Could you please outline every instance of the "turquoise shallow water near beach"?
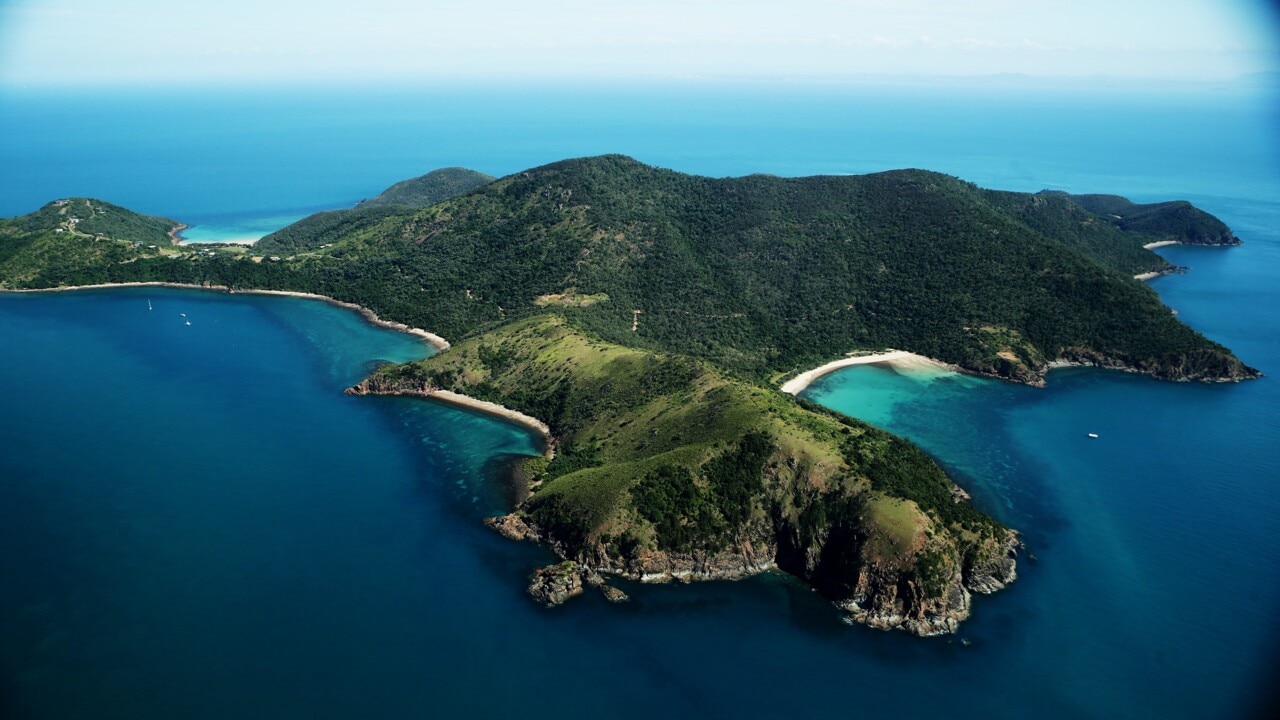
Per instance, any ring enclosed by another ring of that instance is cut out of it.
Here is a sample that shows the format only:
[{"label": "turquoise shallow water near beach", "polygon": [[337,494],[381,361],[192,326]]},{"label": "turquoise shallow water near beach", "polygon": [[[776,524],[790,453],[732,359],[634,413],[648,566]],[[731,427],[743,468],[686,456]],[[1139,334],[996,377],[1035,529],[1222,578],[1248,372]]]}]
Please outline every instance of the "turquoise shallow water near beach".
[{"label": "turquoise shallow water near beach", "polygon": [[[1141,199],[1188,198],[1222,217],[1247,243],[1237,249],[1164,248],[1162,254],[1193,271],[1151,283],[1178,315],[1269,375],[1240,385],[1177,385],[1109,371],[1059,370],[1041,390],[944,373],[902,374],[877,366],[841,370],[813,384],[807,396],[917,440],[955,474],[981,507],[1022,530],[1036,559],[1008,591],[978,599],[958,638],[925,639],[846,626],[832,607],[786,577],[672,587],[626,587],[634,602],[617,607],[590,596],[548,613],[523,597],[523,579],[548,553],[498,538],[479,522],[505,507],[502,458],[537,452],[536,437],[492,418],[416,399],[353,397],[340,393],[382,361],[404,361],[430,351],[415,338],[369,326],[353,311],[303,299],[146,288],[0,297],[0,588],[0,713],[8,717],[406,717],[467,715],[553,717],[945,715],[951,717],[1236,717],[1258,708],[1276,670],[1280,592],[1279,369],[1280,194],[1261,102],[1242,96],[1111,98],[994,97],[982,110],[949,94],[650,93],[645,115],[622,96],[474,97],[401,96],[374,119],[333,98],[241,99],[253,123],[221,135],[194,110],[189,124],[140,132],[146,97],[93,106],[100,117],[97,141],[81,148],[61,124],[82,99],[20,98],[0,115],[5,213],[25,212],[54,197],[84,193],[179,219],[239,212],[248,217],[355,200],[438,165],[464,164],[497,174],[563,156],[623,150],[651,162],[708,173],[861,171],[911,164],[939,168],[994,187],[1128,192]],[[521,101],[529,108],[517,121],[499,111]],[[182,166],[184,183],[158,183]],[[72,150],[82,162],[52,162]]]},{"label": "turquoise shallow water near beach", "polygon": [[282,213],[273,212],[265,214],[244,215],[240,214],[218,215],[208,217],[188,216],[183,219],[190,226],[179,233],[182,241],[192,243],[251,243],[272,232],[302,219],[311,213]]}]

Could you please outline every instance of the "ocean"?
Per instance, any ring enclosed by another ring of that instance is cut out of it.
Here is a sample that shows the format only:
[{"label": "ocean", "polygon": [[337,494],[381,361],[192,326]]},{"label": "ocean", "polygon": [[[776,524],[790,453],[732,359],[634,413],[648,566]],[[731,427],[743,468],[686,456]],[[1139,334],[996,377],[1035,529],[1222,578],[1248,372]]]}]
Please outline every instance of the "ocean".
[{"label": "ocean", "polygon": [[860,366],[823,377],[806,396],[910,438],[934,455],[973,495],[975,504],[1025,533],[1029,554],[1009,590],[980,598],[958,636],[924,639],[852,626],[806,587],[783,576],[669,587],[625,586],[633,602],[616,607],[590,595],[548,612],[523,596],[524,577],[550,554],[497,537],[479,521],[504,509],[503,460],[538,449],[526,430],[474,413],[418,399],[353,397],[340,393],[378,365],[430,354],[419,339],[368,325],[354,312],[313,300],[150,288],[0,296],[0,589],[0,713],[6,717],[578,717],[837,716],[886,713],[964,717],[1238,717],[1261,713],[1277,675],[1280,593],[1280,390],[1272,377],[1280,371],[1280,168],[1273,97],[1252,89],[1207,87],[1165,92],[1083,88],[687,85],[665,87],[128,92],[64,95],[6,90],[0,96],[0,215],[27,213],[53,198],[84,194],[185,222],[202,238],[245,238],[317,209],[347,206],[401,179],[456,164],[499,175],[566,157],[618,151],[650,163],[705,175],[850,173],[923,166],[1000,189],[1122,193],[1138,200],[1189,199],[1225,220],[1246,243],[1234,249],[1162,248],[1161,254],[1192,271],[1152,282],[1178,316],[1269,375],[1241,385],[1173,384],[1116,372],[1059,369],[1040,390],[947,373]]}]

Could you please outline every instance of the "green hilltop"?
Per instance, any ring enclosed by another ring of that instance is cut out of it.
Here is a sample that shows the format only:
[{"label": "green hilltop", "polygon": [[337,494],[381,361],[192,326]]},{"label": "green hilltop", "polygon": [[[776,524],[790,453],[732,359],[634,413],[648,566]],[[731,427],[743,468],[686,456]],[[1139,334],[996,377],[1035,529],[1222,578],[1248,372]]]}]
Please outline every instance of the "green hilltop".
[{"label": "green hilltop", "polygon": [[1127,232],[1139,233],[1148,237],[1154,242],[1169,241],[1205,245],[1237,245],[1241,243],[1221,220],[1195,207],[1187,201],[1174,201],[1146,204],[1134,203],[1120,196],[1093,194],[1089,195],[1065,195],[1071,202],[1088,211],[1103,217],[1116,227]]},{"label": "green hilltop", "polygon": [[419,177],[399,182],[394,184],[375,197],[358,202],[357,207],[376,205],[398,205],[412,207],[426,207],[464,194],[489,183],[497,179],[492,176],[465,168],[454,167],[435,170]]},{"label": "green hilltop", "polygon": [[[263,239],[257,248],[197,252],[140,246],[64,232],[34,215],[0,222],[0,288],[34,288],[107,282],[152,281],[313,292],[370,308],[382,317],[438,332],[456,343],[452,349],[421,363],[382,369],[353,392],[430,394],[444,389],[504,405],[548,423],[557,453],[522,463],[531,494],[495,526],[506,535],[545,541],[565,562],[534,577],[533,592],[552,603],[612,576],[650,580],[745,576],[774,566],[804,579],[864,623],[925,634],[951,631],[968,613],[970,593],[995,591],[1014,578],[1014,534],[972,507],[932,460],[904,440],[776,392],[782,378],[856,350],[892,347],[928,355],[974,372],[1037,385],[1055,360],[1120,368],[1178,380],[1239,380],[1258,375],[1228,351],[1180,322],[1134,274],[1169,271],[1168,263],[1142,246],[1166,240],[1210,245],[1238,242],[1222,222],[1184,202],[1138,205],[1116,197],[988,191],[946,175],[916,169],[846,177],[711,179],[654,168],[619,155],[562,161],[465,189],[435,176],[448,198],[418,205],[372,203],[310,217]],[[173,222],[132,216],[139,238],[167,232]]]},{"label": "green hilltop", "polygon": [[18,218],[0,219],[0,287],[21,285],[43,275],[79,272],[83,267],[109,267],[163,254],[173,243],[172,234],[181,224],[169,219],[142,215],[103,201],[89,198],[67,198],[50,202],[35,212]]},{"label": "green hilltop", "polygon": [[353,208],[318,213],[262,238],[256,245],[256,249],[265,252],[293,252],[318,248],[339,240],[366,232],[376,232],[382,220],[404,214],[406,208],[426,207],[469,192],[494,180],[492,176],[463,168],[444,168],[393,185],[375,197],[361,201]]}]

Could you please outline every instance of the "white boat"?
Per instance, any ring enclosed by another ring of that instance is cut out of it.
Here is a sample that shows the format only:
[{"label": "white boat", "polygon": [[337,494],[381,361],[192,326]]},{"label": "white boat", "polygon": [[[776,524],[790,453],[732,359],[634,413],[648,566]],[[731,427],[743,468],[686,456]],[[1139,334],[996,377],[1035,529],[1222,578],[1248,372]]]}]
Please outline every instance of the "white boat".
[{"label": "white boat", "polygon": [[188,319],[185,324],[186,326],[190,326],[191,324],[191,323]]},{"label": "white boat", "polygon": [[180,316],[185,318],[186,316],[186,314],[184,313],[180,313]]},{"label": "white boat", "polygon": [[152,306],[150,299],[148,299],[148,310],[150,311],[153,309]]},{"label": "white boat", "polygon": [[1088,433],[1087,436],[1092,439],[1096,439],[1100,436],[1096,433]]}]

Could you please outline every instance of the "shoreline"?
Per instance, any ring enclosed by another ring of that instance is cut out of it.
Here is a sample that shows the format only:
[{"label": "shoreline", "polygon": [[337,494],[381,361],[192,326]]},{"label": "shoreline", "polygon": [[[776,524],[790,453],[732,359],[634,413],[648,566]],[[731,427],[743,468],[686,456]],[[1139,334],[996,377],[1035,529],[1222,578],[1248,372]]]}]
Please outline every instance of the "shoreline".
[{"label": "shoreline", "polygon": [[[357,312],[370,324],[420,337],[442,353],[452,346],[443,337],[422,329],[379,318],[372,310],[359,305],[312,293],[276,290],[236,290],[220,285],[198,285],[155,281],[151,282],[109,283],[34,289],[2,289],[0,293],[41,293],[138,287],[162,287],[223,292],[230,294],[272,295],[317,300]],[[555,441],[549,427],[540,420],[498,404],[443,390],[433,391],[398,391],[391,393],[370,393],[414,396],[451,404],[498,417],[536,432],[543,441],[542,455],[550,459],[555,457]]]},{"label": "shoreline", "polygon": [[180,235],[182,231],[189,229],[190,226],[182,223],[179,223],[169,230],[168,234],[171,240],[172,245],[176,246],[180,246],[183,244],[183,240]]},{"label": "shoreline", "polygon": [[384,320],[368,308],[356,304],[317,294],[294,291],[250,289],[238,290],[222,285],[201,285],[155,281],[149,282],[102,283],[97,284],[48,288],[22,289],[4,289],[0,292],[25,293],[65,292],[87,290],[138,287],[161,287],[224,292],[228,294],[242,294],[271,295],[319,300],[334,305],[356,311],[370,324],[418,336],[441,352],[449,349],[452,345],[441,336],[419,328],[415,328],[399,322]]},{"label": "shoreline", "polygon": [[1177,245],[1183,244],[1179,241],[1175,240],[1167,240],[1163,241],[1160,241],[1144,244],[1142,248],[1150,250],[1162,247]]},{"label": "shoreline", "polygon": [[858,365],[884,363],[900,368],[930,368],[959,372],[958,368],[934,359],[906,351],[887,349],[876,353],[853,356],[830,362],[800,374],[784,383],[779,389],[783,393],[797,395],[806,389],[816,380],[837,370]]},{"label": "shoreline", "polygon": [[234,238],[223,240],[206,241],[192,240],[182,237],[181,233],[192,227],[186,224],[180,223],[170,230],[168,234],[174,247],[188,247],[206,245],[236,245],[251,248],[262,237],[252,238],[248,237],[242,238]]},{"label": "shoreline", "polygon": [[538,432],[543,441],[543,456],[553,460],[555,454],[555,445],[553,436],[548,425],[535,417],[513,410],[497,403],[481,400],[465,395],[445,390],[436,390],[425,393],[425,397],[445,403],[500,417],[513,423]]},{"label": "shoreline", "polygon": [[369,390],[367,380],[346,390],[346,394],[411,397],[434,401],[497,417],[535,432],[539,435],[543,443],[542,456],[552,460],[555,456],[555,440],[547,424],[536,418],[498,404],[445,390],[400,388],[384,390]]},{"label": "shoreline", "polygon": [[1175,265],[1171,265],[1162,269],[1139,274],[1133,276],[1135,280],[1145,282],[1160,277],[1178,274],[1183,274],[1187,272],[1189,268]]}]

